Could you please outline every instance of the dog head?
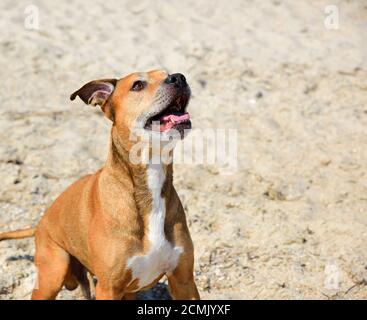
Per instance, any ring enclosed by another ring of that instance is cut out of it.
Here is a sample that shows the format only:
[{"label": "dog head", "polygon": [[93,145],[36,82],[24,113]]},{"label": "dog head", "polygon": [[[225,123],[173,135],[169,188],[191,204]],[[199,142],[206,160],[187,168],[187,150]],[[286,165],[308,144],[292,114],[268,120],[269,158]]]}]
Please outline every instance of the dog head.
[{"label": "dog head", "polygon": [[133,133],[137,133],[140,137],[142,132],[145,136],[155,136],[161,139],[173,136],[180,139],[184,138],[186,132],[191,129],[190,117],[186,110],[191,94],[189,86],[184,75],[177,73],[168,75],[165,71],[159,70],[155,70],[145,73],[134,73],[120,79],[106,79],[96,80],[89,82],[71,95],[69,99],[73,100],[78,96],[87,104],[95,106],[99,105],[104,113],[112,122],[123,142],[126,146],[128,137]]}]

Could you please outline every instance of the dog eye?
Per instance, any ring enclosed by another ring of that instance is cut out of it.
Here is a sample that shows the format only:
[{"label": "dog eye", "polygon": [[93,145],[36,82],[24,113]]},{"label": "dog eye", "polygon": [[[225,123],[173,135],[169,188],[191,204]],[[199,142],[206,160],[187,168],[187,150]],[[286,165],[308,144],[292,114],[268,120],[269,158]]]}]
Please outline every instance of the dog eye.
[{"label": "dog eye", "polygon": [[140,91],[145,88],[146,83],[142,81],[138,80],[139,81],[135,81],[131,89],[131,91]]}]

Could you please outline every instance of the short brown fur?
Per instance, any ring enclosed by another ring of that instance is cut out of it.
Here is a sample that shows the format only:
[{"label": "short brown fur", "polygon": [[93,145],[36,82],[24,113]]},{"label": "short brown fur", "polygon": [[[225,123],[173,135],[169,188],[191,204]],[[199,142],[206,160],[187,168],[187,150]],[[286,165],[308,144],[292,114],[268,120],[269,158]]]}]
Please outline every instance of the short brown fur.
[{"label": "short brown fur", "polygon": [[[32,299],[54,299],[64,285],[70,289],[74,289],[78,283],[82,284],[87,296],[91,289],[86,282],[86,271],[97,277],[96,299],[130,299],[134,297],[134,293],[139,287],[138,280],[133,280],[131,270],[127,268],[127,260],[134,255],[142,255],[149,250],[149,242],[147,238],[149,217],[152,201],[147,184],[147,167],[142,164],[134,165],[128,161],[128,153],[133,144],[129,139],[130,132],[132,125],[139,115],[149,110],[157,92],[167,75],[164,71],[152,71],[144,74],[133,74],[119,80],[107,79],[110,83],[114,83],[114,92],[106,98],[109,88],[104,79],[95,81],[89,85],[97,85],[99,90],[92,99],[105,113],[107,117],[113,121],[108,158],[104,167],[93,174],[85,176],[73,184],[62,193],[45,213],[35,231],[36,250],[35,261],[38,271],[38,283],[32,294]],[[168,277],[171,295],[177,299],[200,299],[193,277],[193,265],[194,261],[193,246],[187,225],[184,211],[176,191],[172,183],[172,163],[164,166],[166,178],[162,192],[166,205],[165,232],[167,240],[176,246],[181,246],[183,250],[175,270]],[[143,95],[132,94],[130,89],[135,80],[144,76],[148,85]],[[2,234],[0,240],[34,235],[34,228]],[[94,92],[92,87],[86,85],[88,92],[84,91],[85,86],[74,93],[71,98],[82,95],[84,101],[90,103],[89,91]],[[153,286],[163,274],[147,287]]]}]

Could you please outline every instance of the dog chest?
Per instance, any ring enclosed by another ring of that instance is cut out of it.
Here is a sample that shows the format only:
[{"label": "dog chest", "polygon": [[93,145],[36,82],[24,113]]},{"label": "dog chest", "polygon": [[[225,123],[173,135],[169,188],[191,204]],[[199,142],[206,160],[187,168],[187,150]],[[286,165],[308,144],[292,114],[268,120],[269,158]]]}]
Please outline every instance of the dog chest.
[{"label": "dog chest", "polygon": [[148,233],[149,245],[149,250],[143,255],[134,256],[129,259],[127,263],[128,268],[132,271],[133,280],[139,280],[139,289],[149,285],[161,275],[164,274],[168,274],[176,268],[180,255],[183,251],[181,247],[175,247],[165,238],[164,228],[166,211],[165,200],[161,195],[162,188],[165,181],[165,175],[162,166],[159,164],[149,164],[147,171],[147,180],[152,199],[152,207],[149,219]]},{"label": "dog chest", "polygon": [[182,252],[182,247],[173,247],[170,243],[166,242],[160,247],[151,247],[148,253],[142,256],[135,256],[129,259],[128,263],[128,267],[132,270],[132,280],[138,280],[138,284],[139,286],[138,290],[149,285],[158,278],[162,274],[169,274],[176,268],[179,257]]}]

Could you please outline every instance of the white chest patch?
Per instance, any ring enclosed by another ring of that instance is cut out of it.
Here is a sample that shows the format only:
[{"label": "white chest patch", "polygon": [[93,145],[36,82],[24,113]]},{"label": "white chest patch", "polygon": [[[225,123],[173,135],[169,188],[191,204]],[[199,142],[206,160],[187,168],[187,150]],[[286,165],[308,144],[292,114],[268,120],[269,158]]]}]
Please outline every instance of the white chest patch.
[{"label": "white chest patch", "polygon": [[168,274],[176,268],[178,261],[180,255],[183,251],[182,247],[173,247],[171,243],[166,240],[164,229],[166,210],[165,201],[160,194],[166,177],[161,164],[149,164],[147,172],[148,184],[152,197],[152,210],[150,214],[148,240],[149,238],[150,246],[149,250],[144,256],[136,256],[132,257],[128,260],[127,265],[132,271],[133,280],[138,279],[139,281],[139,287],[142,288],[150,284],[162,274]]}]

